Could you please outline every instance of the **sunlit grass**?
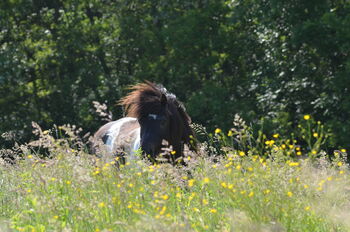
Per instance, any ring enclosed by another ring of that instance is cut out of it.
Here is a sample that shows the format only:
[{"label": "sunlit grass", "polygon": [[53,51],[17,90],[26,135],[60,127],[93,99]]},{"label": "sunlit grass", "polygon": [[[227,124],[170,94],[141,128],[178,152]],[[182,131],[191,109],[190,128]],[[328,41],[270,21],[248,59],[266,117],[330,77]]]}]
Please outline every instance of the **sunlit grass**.
[{"label": "sunlit grass", "polygon": [[[215,157],[209,156],[206,148],[202,146],[198,154],[186,152],[187,166],[175,167],[169,164],[152,165],[145,160],[130,160],[117,168],[118,159],[97,158],[72,145],[77,144],[74,139],[53,139],[48,132],[40,132],[40,140],[45,143],[52,157],[48,159],[39,158],[42,155],[23,148],[23,158],[13,165],[2,162],[0,166],[0,230],[31,231],[349,231],[350,201],[350,181],[348,167],[342,157],[347,153],[344,149],[337,152],[331,162],[321,150],[313,154],[313,149],[298,148],[298,144],[276,133],[262,141],[264,148],[264,155],[259,155],[257,147],[244,150],[235,149],[230,144],[230,139],[235,136],[235,132],[227,133],[216,128],[213,136],[219,137],[218,142],[222,145],[223,155]],[[318,130],[318,135],[311,137],[309,147],[324,134]],[[296,154],[303,149],[303,155]]]},{"label": "sunlit grass", "polygon": [[2,203],[0,211],[1,216],[8,227],[21,231],[46,231],[70,229],[76,231],[114,231],[147,230],[175,231],[192,230],[196,231],[229,230],[236,228],[243,230],[258,229],[296,231],[329,231],[333,230],[346,231],[349,227],[344,218],[348,217],[350,193],[346,186],[350,186],[348,169],[344,165],[332,164],[321,158],[317,163],[308,159],[299,160],[297,165],[292,165],[292,161],[286,160],[277,152],[269,159],[264,159],[251,155],[228,154],[217,162],[213,162],[209,157],[201,157],[191,160],[186,168],[177,168],[164,164],[154,166],[142,161],[129,162],[117,169],[113,161],[104,163],[87,154],[76,155],[68,152],[45,162],[34,155],[28,156],[17,165],[13,166],[2,165],[0,171],[1,187],[0,194]]}]

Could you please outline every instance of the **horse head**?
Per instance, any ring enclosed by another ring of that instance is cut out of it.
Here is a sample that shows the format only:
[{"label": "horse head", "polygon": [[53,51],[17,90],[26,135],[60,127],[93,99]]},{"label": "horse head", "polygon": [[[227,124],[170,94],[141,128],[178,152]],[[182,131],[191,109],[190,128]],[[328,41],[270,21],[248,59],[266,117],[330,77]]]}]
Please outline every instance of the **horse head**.
[{"label": "horse head", "polygon": [[173,150],[172,155],[168,158],[173,162],[183,155],[184,144],[188,144],[191,148],[190,138],[193,134],[190,124],[191,121],[182,104],[176,99],[175,95],[169,93],[163,86],[147,82],[130,87],[133,91],[123,98],[121,99],[120,103],[124,106],[128,116],[137,118],[140,125],[140,144],[144,155],[154,162],[162,149],[164,140],[168,142],[168,144],[172,146]]},{"label": "horse head", "polygon": [[141,130],[140,131],[140,144],[144,155],[149,155],[152,160],[156,159],[156,156],[161,152],[162,142],[163,140],[170,141],[170,119],[167,102],[166,96],[162,93],[159,110],[153,112],[149,112],[149,113],[138,118],[138,121],[140,125]]}]

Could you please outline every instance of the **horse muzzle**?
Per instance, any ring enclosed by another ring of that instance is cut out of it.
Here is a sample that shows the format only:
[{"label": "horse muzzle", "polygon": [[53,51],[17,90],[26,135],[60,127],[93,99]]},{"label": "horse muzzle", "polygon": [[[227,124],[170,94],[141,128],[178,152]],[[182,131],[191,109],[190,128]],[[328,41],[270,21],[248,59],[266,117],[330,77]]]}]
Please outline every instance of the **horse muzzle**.
[{"label": "horse muzzle", "polygon": [[147,158],[152,162],[155,162],[156,161],[156,157],[157,157],[160,151],[160,149],[158,149],[154,146],[150,146],[150,145],[143,146],[141,145],[142,150],[143,152],[143,156]]}]

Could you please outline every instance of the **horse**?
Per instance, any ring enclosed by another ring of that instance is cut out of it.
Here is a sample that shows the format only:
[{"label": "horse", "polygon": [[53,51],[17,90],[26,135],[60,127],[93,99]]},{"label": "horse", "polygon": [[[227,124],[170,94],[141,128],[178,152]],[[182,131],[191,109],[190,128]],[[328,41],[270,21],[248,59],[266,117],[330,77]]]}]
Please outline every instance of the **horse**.
[{"label": "horse", "polygon": [[188,146],[190,150],[195,150],[194,133],[190,126],[191,120],[182,103],[178,101],[175,95],[169,92],[161,85],[147,81],[130,87],[131,92],[121,99],[118,104],[124,107],[126,116],[116,121],[109,122],[101,127],[95,134],[93,138],[93,146],[95,150],[103,144],[105,148],[105,152],[110,155],[127,157],[131,159],[135,159],[135,153],[141,148],[143,157],[147,157],[152,163],[156,163],[162,150],[165,146],[164,141],[171,146],[172,150],[166,157],[167,162],[176,163],[183,163],[184,144]]}]

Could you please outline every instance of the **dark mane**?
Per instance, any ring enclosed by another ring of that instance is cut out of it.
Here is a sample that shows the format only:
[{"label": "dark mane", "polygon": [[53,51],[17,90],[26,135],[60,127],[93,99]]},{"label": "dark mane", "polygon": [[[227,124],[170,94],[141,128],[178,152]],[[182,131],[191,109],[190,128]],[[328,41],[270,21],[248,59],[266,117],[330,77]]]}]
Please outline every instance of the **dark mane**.
[{"label": "dark mane", "polygon": [[165,88],[159,85],[149,82],[144,82],[146,83],[141,83],[128,88],[133,91],[131,92],[120,100],[119,104],[123,106],[125,110],[127,116],[138,118],[140,118],[151,113],[158,113],[161,108],[161,98],[163,94],[166,96],[167,92]]},{"label": "dark mane", "polygon": [[[167,104],[169,117],[171,118],[171,129],[172,139],[170,140],[176,141],[180,141],[187,144],[191,147],[190,140],[190,136],[193,136],[193,132],[190,126],[191,120],[184,107],[182,103],[177,100],[175,95],[167,91],[162,85],[158,85],[147,81],[147,82],[138,84],[130,87],[131,92],[120,100],[119,104],[123,106],[126,112],[126,116],[138,118],[139,119],[150,114],[157,114],[161,111],[162,105],[162,97],[166,96],[166,102]],[[172,141],[168,142],[172,143]]]},{"label": "dark mane", "polygon": [[161,85],[152,83],[147,81],[148,82],[138,84],[128,88],[133,91],[131,92],[120,100],[119,104],[123,106],[125,110],[127,116],[139,118],[146,115],[150,113],[157,113],[161,110],[161,106],[162,96],[165,96],[169,107],[174,107],[178,108],[182,110],[186,119],[186,120],[190,120],[189,116],[185,112],[183,105],[177,101],[175,94],[170,93]]}]

